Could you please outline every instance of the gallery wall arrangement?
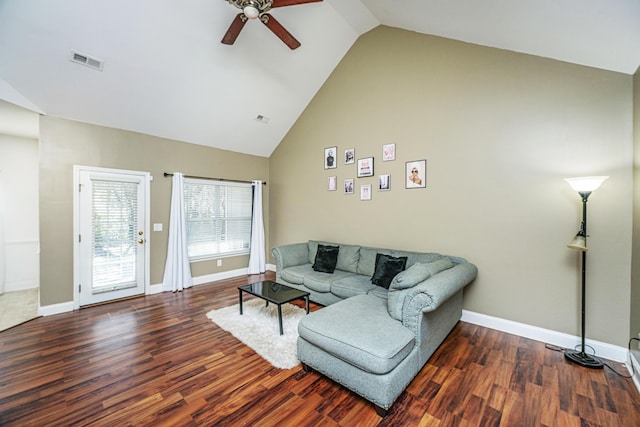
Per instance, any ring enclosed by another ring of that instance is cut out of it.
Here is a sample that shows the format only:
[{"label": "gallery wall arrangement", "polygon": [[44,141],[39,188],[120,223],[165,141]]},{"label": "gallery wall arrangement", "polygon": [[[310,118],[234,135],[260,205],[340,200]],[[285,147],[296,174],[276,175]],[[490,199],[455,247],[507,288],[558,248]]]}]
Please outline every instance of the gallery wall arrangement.
[{"label": "gallery wall arrangement", "polygon": [[[404,178],[405,184],[404,189],[426,188],[427,178],[427,159],[406,161]],[[343,164],[350,169],[349,165],[356,165],[355,174],[357,178],[373,177],[375,173],[374,163],[376,157],[370,156],[356,159],[354,148],[349,148],[344,150]],[[324,148],[324,170],[338,169],[338,162],[337,158],[338,146]],[[391,173],[382,173],[377,176],[377,188],[378,192],[391,191]],[[382,162],[396,161],[396,143],[382,145]],[[373,185],[369,183],[362,183],[359,188],[360,200],[366,201],[371,200]],[[343,195],[355,195],[355,178],[343,178]],[[329,175],[327,179],[327,191],[337,191],[338,175]]]}]

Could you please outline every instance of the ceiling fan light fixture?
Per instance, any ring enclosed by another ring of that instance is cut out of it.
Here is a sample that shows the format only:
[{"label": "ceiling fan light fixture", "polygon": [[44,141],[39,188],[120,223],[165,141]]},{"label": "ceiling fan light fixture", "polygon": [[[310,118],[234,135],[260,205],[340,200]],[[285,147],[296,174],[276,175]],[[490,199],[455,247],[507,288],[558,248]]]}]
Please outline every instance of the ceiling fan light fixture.
[{"label": "ceiling fan light fixture", "polygon": [[324,0],[224,0],[236,8],[242,11],[236,15],[220,43],[229,45],[233,45],[242,29],[248,20],[253,20],[258,19],[272,32],[292,50],[300,47],[300,42],[279,23],[269,12],[272,8],[319,2]]},{"label": "ceiling fan light fixture", "polygon": [[243,8],[243,12],[246,17],[250,19],[255,19],[260,15],[259,9],[252,5],[248,5]]}]

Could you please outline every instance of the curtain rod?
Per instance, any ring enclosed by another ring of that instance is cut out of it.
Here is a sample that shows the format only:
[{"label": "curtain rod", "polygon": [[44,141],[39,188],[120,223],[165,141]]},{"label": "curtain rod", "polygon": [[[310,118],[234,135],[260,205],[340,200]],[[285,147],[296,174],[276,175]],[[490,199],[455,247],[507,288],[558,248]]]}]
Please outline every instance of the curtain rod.
[{"label": "curtain rod", "polygon": [[[253,181],[236,180],[220,178],[203,177],[197,176],[184,175],[185,178],[199,179],[210,180],[223,181],[240,183],[253,184]],[[171,177],[175,174],[171,173],[164,172],[164,177]],[[265,182],[262,182],[263,186],[267,184],[266,180]]]}]

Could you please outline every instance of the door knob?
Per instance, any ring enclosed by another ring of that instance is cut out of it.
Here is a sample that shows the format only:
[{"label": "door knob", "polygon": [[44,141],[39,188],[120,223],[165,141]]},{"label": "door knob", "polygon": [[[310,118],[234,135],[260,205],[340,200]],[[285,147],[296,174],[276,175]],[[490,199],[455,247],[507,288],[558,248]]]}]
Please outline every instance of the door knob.
[{"label": "door knob", "polygon": [[145,240],[144,239],[140,239],[139,238],[138,243],[141,244],[145,243]]}]

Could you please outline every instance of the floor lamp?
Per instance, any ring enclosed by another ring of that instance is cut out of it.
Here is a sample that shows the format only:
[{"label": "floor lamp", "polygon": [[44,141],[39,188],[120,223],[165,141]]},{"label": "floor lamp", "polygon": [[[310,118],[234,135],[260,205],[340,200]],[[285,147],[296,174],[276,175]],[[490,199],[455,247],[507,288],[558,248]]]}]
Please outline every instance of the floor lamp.
[{"label": "floor lamp", "polygon": [[580,350],[569,350],[565,351],[565,357],[572,362],[585,367],[597,369],[604,367],[601,361],[585,352],[585,314],[586,292],[586,253],[588,249],[587,244],[587,201],[590,194],[598,188],[609,176],[594,176],[590,177],[582,177],[565,179],[572,189],[578,192],[582,199],[582,208],[583,217],[579,231],[568,247],[582,252],[582,269],[581,274],[582,296],[581,329],[581,345]]}]

